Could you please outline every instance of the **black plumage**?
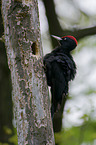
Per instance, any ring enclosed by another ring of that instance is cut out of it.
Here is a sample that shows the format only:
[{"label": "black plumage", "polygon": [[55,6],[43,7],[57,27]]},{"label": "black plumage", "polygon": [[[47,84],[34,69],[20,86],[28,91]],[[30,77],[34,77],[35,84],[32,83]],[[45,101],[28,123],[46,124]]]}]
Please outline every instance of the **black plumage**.
[{"label": "black plumage", "polygon": [[53,114],[59,109],[62,102],[62,99],[65,99],[66,101],[66,96],[68,92],[68,82],[74,79],[76,72],[76,65],[70,52],[77,46],[77,40],[72,36],[65,36],[61,38],[56,36],[52,36],[55,38],[60,40],[59,41],[60,46],[59,46],[50,53],[46,55],[45,56],[43,60],[44,64],[45,67],[44,67],[47,79],[47,83],[51,88],[52,99],[52,103],[51,110],[52,116],[53,118]]}]

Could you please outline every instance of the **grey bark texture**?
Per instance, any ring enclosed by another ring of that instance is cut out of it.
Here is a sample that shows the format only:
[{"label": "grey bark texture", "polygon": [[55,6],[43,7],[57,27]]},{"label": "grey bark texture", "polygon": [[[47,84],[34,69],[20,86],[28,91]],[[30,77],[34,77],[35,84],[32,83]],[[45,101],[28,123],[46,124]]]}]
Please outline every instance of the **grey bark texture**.
[{"label": "grey bark texture", "polygon": [[9,67],[11,71],[11,77],[12,81],[13,91],[12,90],[14,112],[16,123],[18,138],[18,144],[21,145],[54,145],[54,138],[51,118],[50,111],[50,100],[48,96],[48,91],[45,74],[44,74],[42,58],[43,54],[42,51],[40,35],[40,29],[39,20],[38,5],[37,0],[2,0],[2,11],[4,26],[5,43],[7,51],[8,63]]}]

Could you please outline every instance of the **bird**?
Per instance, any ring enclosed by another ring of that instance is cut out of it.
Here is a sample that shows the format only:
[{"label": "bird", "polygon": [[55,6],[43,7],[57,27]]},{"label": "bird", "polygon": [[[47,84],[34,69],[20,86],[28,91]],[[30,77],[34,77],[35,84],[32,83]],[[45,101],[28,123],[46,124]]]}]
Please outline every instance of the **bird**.
[{"label": "bird", "polygon": [[66,101],[68,93],[69,87],[69,82],[75,78],[76,72],[76,65],[71,54],[71,51],[75,49],[77,45],[77,41],[76,38],[70,35],[65,36],[61,37],[56,36],[54,35],[50,35],[54,38],[58,40],[59,44],[51,53],[46,54],[43,58],[44,69],[46,76],[48,86],[52,87],[51,88],[51,97],[52,95],[51,104],[51,115],[53,120],[54,114],[55,113],[59,110],[60,110],[61,105],[63,100],[65,100]]}]

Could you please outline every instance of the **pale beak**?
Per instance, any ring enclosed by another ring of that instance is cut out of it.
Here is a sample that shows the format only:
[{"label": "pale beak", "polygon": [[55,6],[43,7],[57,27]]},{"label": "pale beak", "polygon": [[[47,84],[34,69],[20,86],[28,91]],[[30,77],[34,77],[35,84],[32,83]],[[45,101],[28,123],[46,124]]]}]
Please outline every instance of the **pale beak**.
[{"label": "pale beak", "polygon": [[52,37],[60,41],[61,40],[63,39],[59,37],[54,35],[51,35]]}]

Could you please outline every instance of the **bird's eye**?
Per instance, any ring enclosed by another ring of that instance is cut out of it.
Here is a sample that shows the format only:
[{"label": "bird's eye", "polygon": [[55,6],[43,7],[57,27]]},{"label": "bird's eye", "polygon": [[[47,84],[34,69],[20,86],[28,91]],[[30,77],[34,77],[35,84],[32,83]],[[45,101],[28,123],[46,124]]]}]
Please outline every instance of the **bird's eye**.
[{"label": "bird's eye", "polygon": [[66,38],[63,39],[66,40]]}]

